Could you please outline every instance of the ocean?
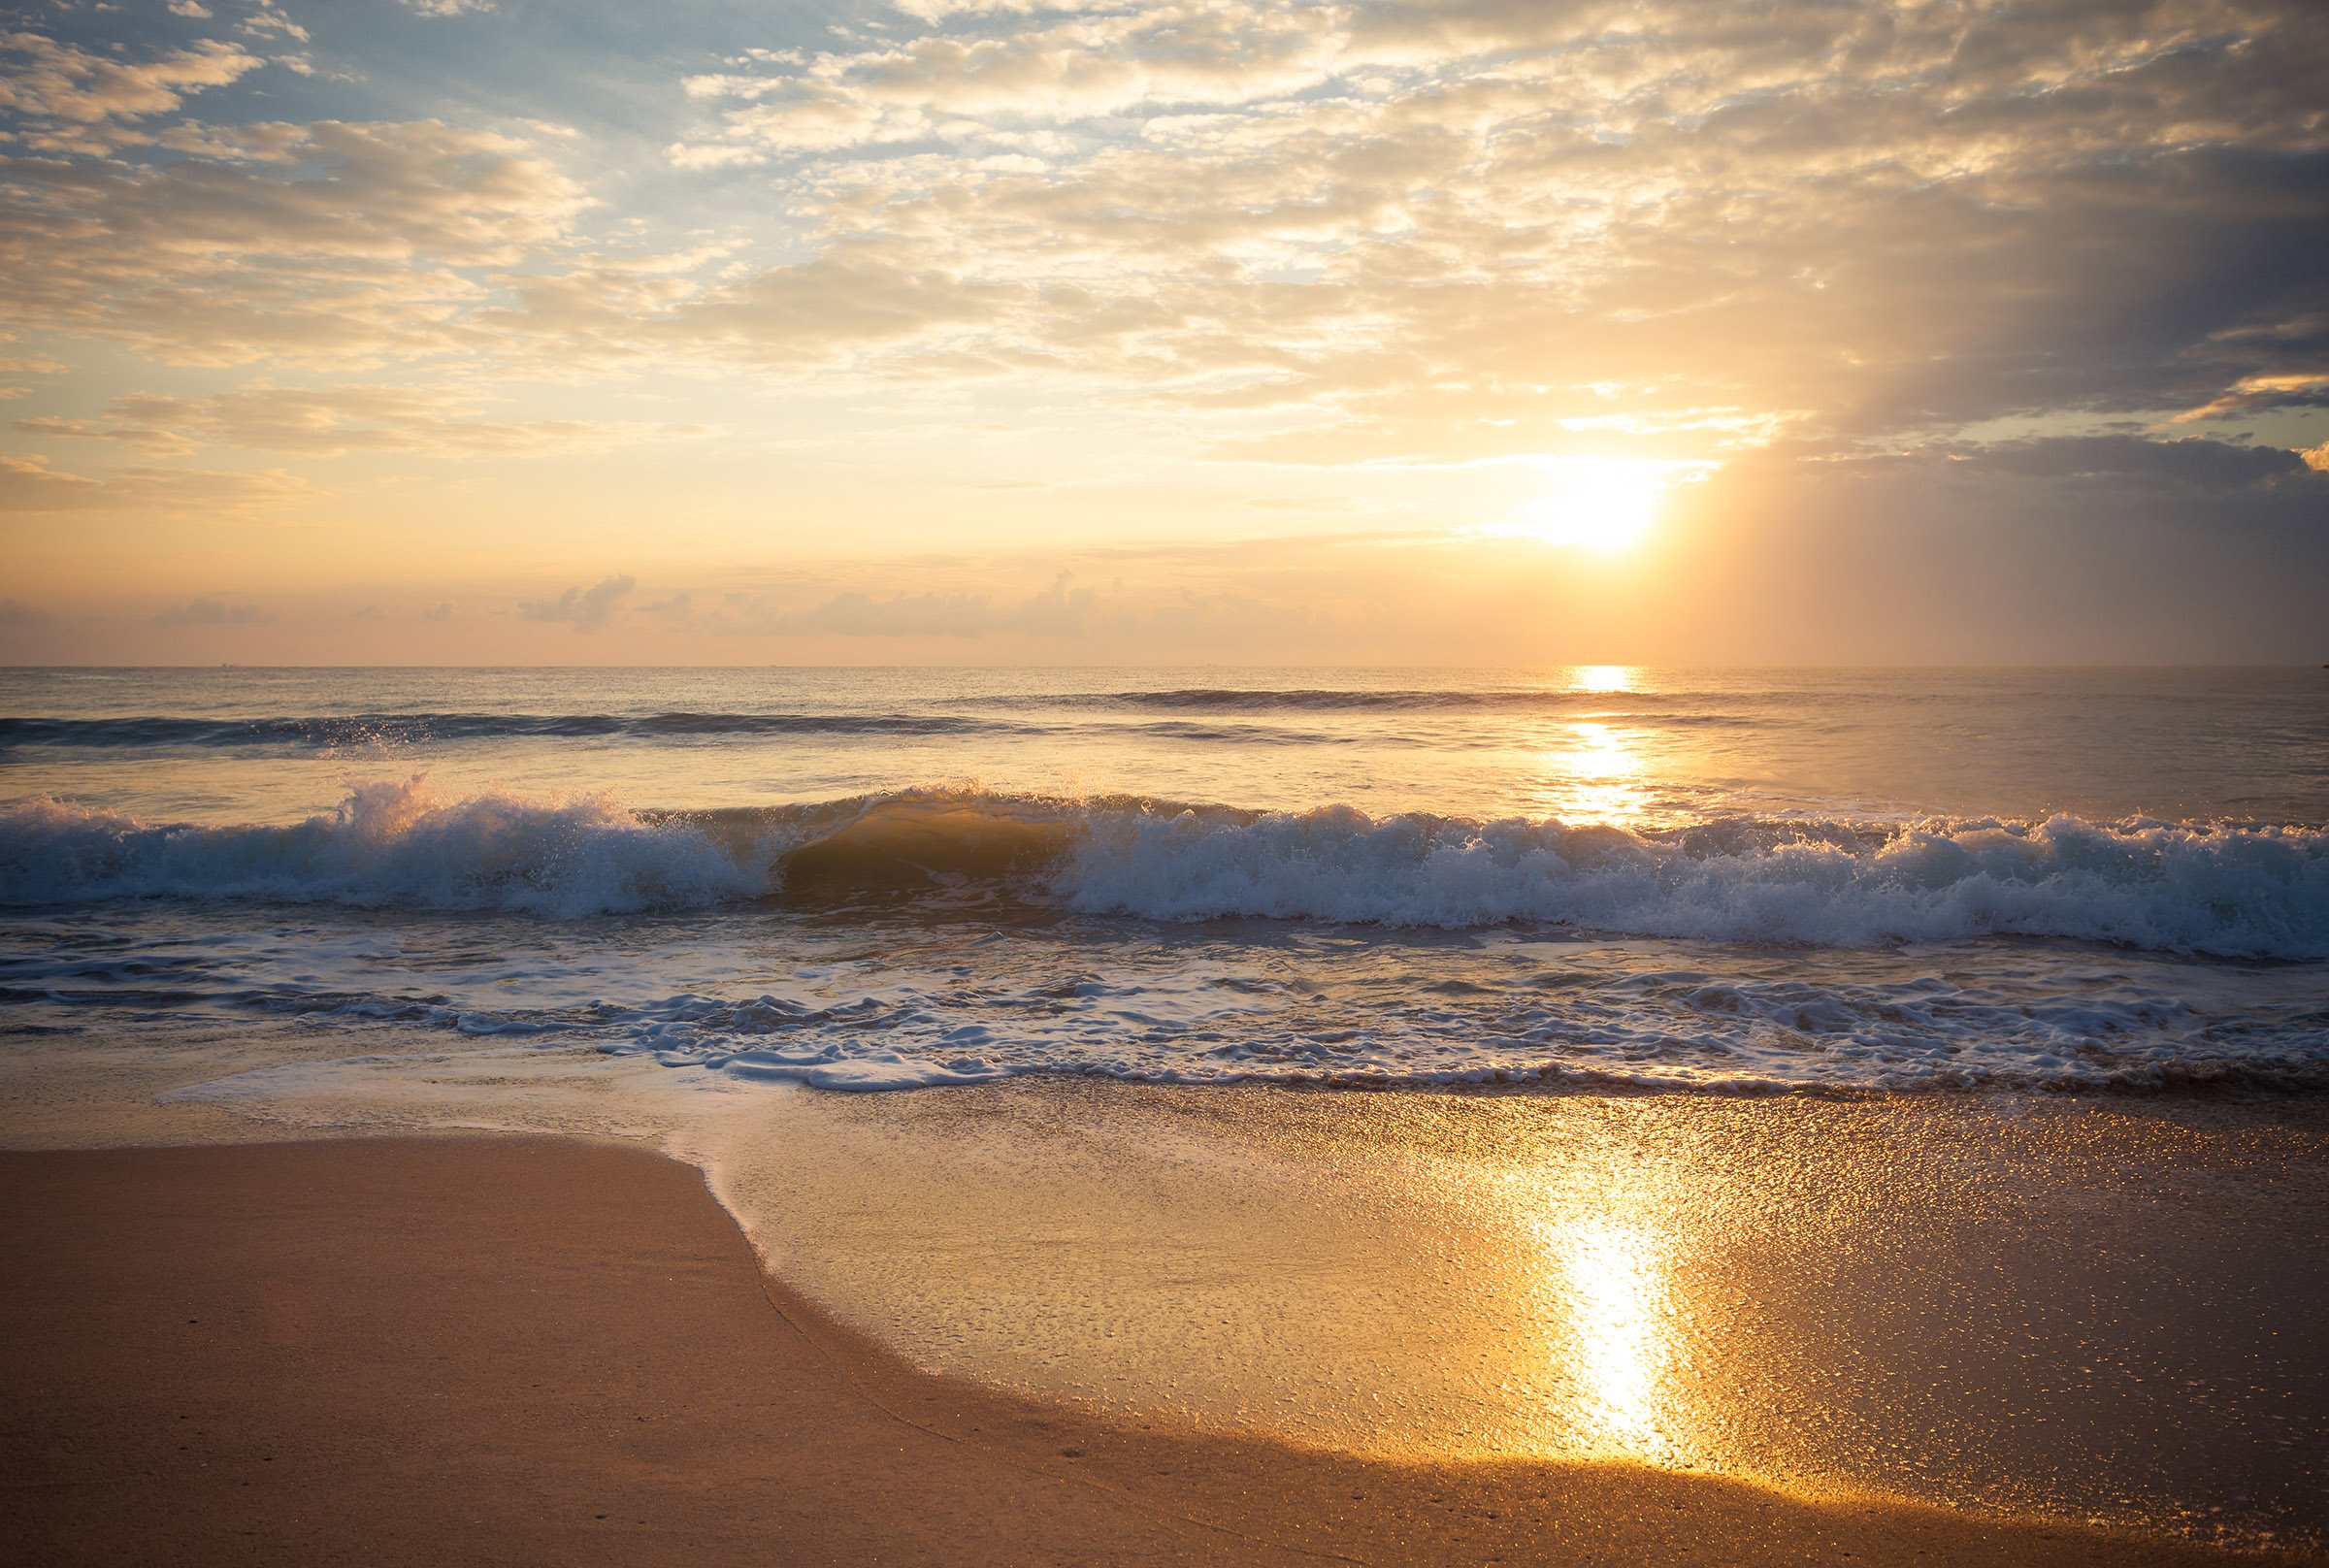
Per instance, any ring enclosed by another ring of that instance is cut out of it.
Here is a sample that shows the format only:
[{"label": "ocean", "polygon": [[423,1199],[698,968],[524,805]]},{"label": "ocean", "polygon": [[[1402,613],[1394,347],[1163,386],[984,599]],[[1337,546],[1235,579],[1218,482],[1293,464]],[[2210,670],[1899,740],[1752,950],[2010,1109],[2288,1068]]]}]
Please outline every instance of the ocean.
[{"label": "ocean", "polygon": [[247,1033],[248,1073],[279,1043],[494,1054],[579,1048],[685,1074],[848,1091],[924,1090],[1033,1074],[1150,1083],[1912,1094],[2329,1086],[2329,672],[2310,670],[16,670],[0,677],[0,1020],[18,1043],[99,1029],[151,1038],[230,1021]]},{"label": "ocean", "polygon": [[0,681],[0,1147],[48,1148],[469,1130],[626,1139],[693,1162],[777,1276],[919,1368],[1121,1417],[1230,1427],[1338,1451],[1411,1455],[1591,1455],[2250,1544],[2319,1543],[2328,1366],[2296,1316],[2322,1289],[2321,1091],[2329,1086],[2329,671],[2303,670],[1743,670],[1604,668],[1533,670],[14,670]]}]

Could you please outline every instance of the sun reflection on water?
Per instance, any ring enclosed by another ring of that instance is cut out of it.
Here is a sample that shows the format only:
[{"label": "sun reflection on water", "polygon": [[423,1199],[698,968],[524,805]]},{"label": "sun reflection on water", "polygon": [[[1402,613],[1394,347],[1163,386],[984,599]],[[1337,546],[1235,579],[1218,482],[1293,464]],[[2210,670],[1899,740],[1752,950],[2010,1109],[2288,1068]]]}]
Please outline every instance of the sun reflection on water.
[{"label": "sun reflection on water", "polygon": [[1639,672],[1635,667],[1613,665],[1574,666],[1569,672],[1570,680],[1569,691],[1586,693],[1619,693],[1635,691]]},{"label": "sun reflection on water", "polygon": [[1542,805],[1562,820],[1630,826],[1646,820],[1643,777],[1645,763],[1638,750],[1640,734],[1598,720],[1578,720],[1565,725],[1569,743],[1545,755],[1551,773],[1538,793]]}]

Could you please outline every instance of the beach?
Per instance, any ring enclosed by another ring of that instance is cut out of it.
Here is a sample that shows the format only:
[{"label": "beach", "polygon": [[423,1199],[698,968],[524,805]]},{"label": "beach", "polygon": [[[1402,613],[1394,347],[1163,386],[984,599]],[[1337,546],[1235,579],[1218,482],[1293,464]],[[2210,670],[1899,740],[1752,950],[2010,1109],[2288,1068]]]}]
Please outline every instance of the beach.
[{"label": "beach", "polygon": [[2329,0],[1525,4],[1508,0],[836,0],[48,2],[0,37],[0,1567],[1280,1564],[2329,1564]]},{"label": "beach", "polygon": [[38,1561],[285,1559],[564,1561],[2172,1561],[2248,1552],[2318,1559],[2329,1537],[2329,1353],[2310,1323],[2329,1277],[2329,813],[2313,672],[1717,670],[1590,668],[1524,671],[1356,670],[0,671],[0,1152],[6,1153],[9,1533]]},{"label": "beach", "polygon": [[309,1565],[1706,1564],[2329,1564],[2329,2],[1502,0],[829,0],[48,2],[0,37],[0,1568]]},{"label": "beach", "polygon": [[1808,1499],[1724,1479],[1618,1462],[1368,1460],[1230,1433],[1149,1429],[917,1372],[766,1275],[693,1169],[633,1150],[534,1139],[448,1137],[5,1155],[8,1518],[12,1560],[53,1563],[368,1560],[372,1562],[1468,1562],[1510,1561],[2161,1563],[2214,1560],[2197,1547],[2053,1522],[1986,1519],[1878,1499]]}]

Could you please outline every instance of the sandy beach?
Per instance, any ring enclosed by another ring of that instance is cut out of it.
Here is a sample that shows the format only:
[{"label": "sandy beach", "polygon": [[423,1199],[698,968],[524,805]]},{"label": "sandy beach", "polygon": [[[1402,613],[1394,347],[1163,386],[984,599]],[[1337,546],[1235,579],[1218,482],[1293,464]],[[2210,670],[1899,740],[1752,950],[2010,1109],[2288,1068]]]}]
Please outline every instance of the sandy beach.
[{"label": "sandy beach", "polygon": [[1265,1564],[2044,1568],[2329,1562],[2329,0],[675,0],[45,1],[0,27],[0,1568],[1041,1568]]},{"label": "sandy beach", "polygon": [[1815,1498],[1637,1463],[1524,1459],[1403,1462],[1092,1414],[920,1373],[770,1278],[696,1169],[636,1150],[523,1137],[439,1137],[0,1155],[0,1328],[10,1346],[0,1405],[5,1556],[25,1563],[288,1561],[444,1562],[1708,1562],[2199,1563],[2221,1555],[2178,1542],[1863,1498]]}]

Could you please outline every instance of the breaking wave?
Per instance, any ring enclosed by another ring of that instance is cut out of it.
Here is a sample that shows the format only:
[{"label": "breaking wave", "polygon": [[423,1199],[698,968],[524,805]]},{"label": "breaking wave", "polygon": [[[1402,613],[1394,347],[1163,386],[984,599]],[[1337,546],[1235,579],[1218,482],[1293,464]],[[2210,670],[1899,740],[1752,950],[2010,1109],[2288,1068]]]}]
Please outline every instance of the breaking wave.
[{"label": "breaking wave", "polygon": [[359,785],[334,813],[290,826],[151,826],[122,815],[41,799],[19,803],[0,817],[0,901],[20,905],[152,897],[444,908],[488,907],[564,916],[711,903],[755,895],[766,882],[692,828],[652,823],[599,797],[545,801],[498,793],[442,803],[413,779]]},{"label": "breaking wave", "polygon": [[30,906],[152,897],[516,910],[557,917],[707,906],[770,898],[830,906],[881,898],[1020,898],[1087,914],[1184,921],[1243,917],[1464,929],[1517,922],[1624,935],[1848,947],[2012,935],[2092,939],[2147,949],[2265,959],[2329,958],[2329,833],[2294,828],[2080,820],[1931,822],[1909,826],[1725,817],[1657,833],[1518,819],[1483,822],[1417,814],[1376,819],[1345,805],[1272,814],[1122,798],[1066,801],[961,791],[907,792],[804,805],[690,813],[637,813],[600,796],[541,800],[503,793],[441,801],[417,779],[362,785],[334,812],[292,826],[166,826],[41,799],[0,814],[0,902]]}]

